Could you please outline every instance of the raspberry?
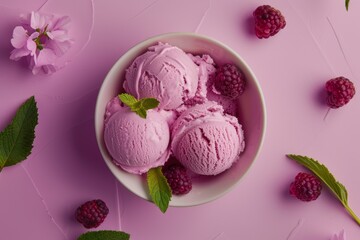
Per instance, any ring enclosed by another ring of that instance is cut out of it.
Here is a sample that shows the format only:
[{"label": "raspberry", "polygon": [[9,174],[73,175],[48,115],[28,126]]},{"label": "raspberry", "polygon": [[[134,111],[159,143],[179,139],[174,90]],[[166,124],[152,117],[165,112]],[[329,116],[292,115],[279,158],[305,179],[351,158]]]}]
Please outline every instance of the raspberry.
[{"label": "raspberry", "polygon": [[77,221],[83,224],[85,228],[95,228],[99,226],[104,220],[108,214],[109,210],[105,203],[101,200],[98,199],[96,200],[89,201],[81,205],[76,211],[76,217]]},{"label": "raspberry", "polygon": [[187,194],[192,188],[192,183],[191,179],[188,175],[185,168],[181,165],[177,164],[173,164],[163,169],[163,173],[166,178],[171,189],[173,194],[176,195],[180,195]]},{"label": "raspberry", "polygon": [[223,95],[228,97],[232,99],[234,99],[241,95],[243,93],[245,86],[245,78],[244,76],[235,65],[231,64],[225,64],[217,69],[215,73],[215,79],[214,83],[215,89],[221,93]]},{"label": "raspberry", "polygon": [[320,180],[316,177],[311,174],[307,173],[299,172],[295,178],[295,181],[291,183],[290,188],[290,195],[294,196],[303,201],[309,201],[316,200],[319,196],[321,194],[322,186]]},{"label": "raspberry", "polygon": [[253,13],[253,14],[255,21],[255,32],[257,37],[261,39],[262,38],[268,38],[271,36],[273,36],[286,26],[286,22],[284,17],[279,10],[276,9],[268,5],[262,5],[264,6],[259,6]]},{"label": "raspberry", "polygon": [[355,88],[353,83],[348,79],[342,76],[338,77],[330,80],[326,82],[326,86],[325,87],[328,95],[327,98],[327,103],[329,107],[334,108],[338,108],[343,106],[349,102],[353,97],[355,94]]}]

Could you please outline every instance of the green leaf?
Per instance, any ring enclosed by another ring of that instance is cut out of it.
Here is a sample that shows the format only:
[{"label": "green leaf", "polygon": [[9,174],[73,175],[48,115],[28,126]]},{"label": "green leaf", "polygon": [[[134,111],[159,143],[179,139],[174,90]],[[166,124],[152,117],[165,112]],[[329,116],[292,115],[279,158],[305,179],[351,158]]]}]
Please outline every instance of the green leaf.
[{"label": "green leaf", "polygon": [[32,96],[22,105],[21,105],[12,121],[0,134],[0,170],[4,167],[14,165],[26,159],[31,153],[33,146],[33,142],[35,138],[35,128],[38,123],[38,111],[36,103],[34,96]]},{"label": "green leaf", "polygon": [[124,232],[116,231],[103,230],[99,231],[93,231],[82,234],[78,239],[79,240],[128,240],[130,239],[130,235]]},{"label": "green leaf", "polygon": [[348,11],[349,5],[350,0],[345,0],[345,6],[347,11]]},{"label": "green leaf", "polygon": [[159,105],[159,101],[157,99],[153,98],[145,98],[138,100],[133,96],[129,94],[125,93],[123,93],[118,95],[119,98],[123,103],[129,107],[130,107],[131,111],[136,113],[137,114],[141,117],[145,119],[146,119],[147,115],[147,110],[155,108]]},{"label": "green leaf", "polygon": [[135,111],[140,117],[141,117],[145,119],[146,119],[147,115],[147,113],[145,109],[143,108],[141,108]]},{"label": "green leaf", "polygon": [[141,108],[141,102],[139,101],[135,103],[130,107],[131,109],[131,111],[136,112]]},{"label": "green leaf", "polygon": [[146,110],[152,109],[157,107],[159,105],[159,101],[157,99],[153,98],[145,98],[140,100],[141,104],[142,107]]},{"label": "green leaf", "polygon": [[156,167],[158,168],[153,168],[148,171],[147,176],[147,182],[150,194],[151,197],[153,202],[158,206],[163,213],[165,213],[168,207],[170,200],[172,196],[170,187],[165,177],[162,172],[161,167]]},{"label": "green leaf", "polygon": [[139,101],[133,96],[129,94],[123,93],[118,95],[119,99],[126,105],[130,107],[135,104],[135,103]]},{"label": "green leaf", "polygon": [[340,201],[349,213],[360,226],[360,220],[350,208],[348,205],[348,194],[346,189],[344,185],[337,181],[327,168],[327,167],[320,163],[318,161],[308,157],[299,155],[289,154],[286,156],[295,161],[301,165],[305,167],[314,173],[317,177],[321,179],[323,183],[327,186]]}]

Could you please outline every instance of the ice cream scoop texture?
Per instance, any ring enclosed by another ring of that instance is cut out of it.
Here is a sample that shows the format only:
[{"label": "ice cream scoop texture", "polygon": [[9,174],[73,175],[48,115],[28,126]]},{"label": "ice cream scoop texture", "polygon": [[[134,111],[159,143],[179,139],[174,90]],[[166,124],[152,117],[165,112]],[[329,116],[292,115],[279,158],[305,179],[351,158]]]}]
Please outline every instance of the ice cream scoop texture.
[{"label": "ice cream scoop texture", "polygon": [[169,150],[170,132],[168,124],[165,118],[158,112],[153,110],[149,110],[146,119],[140,118],[136,113],[132,112],[127,107],[123,107],[110,116],[106,122],[104,133],[104,139],[106,146],[116,165],[131,173],[139,174],[147,172],[151,168],[163,165],[168,158],[170,154]]},{"label": "ice cream scoop texture", "polygon": [[240,153],[244,150],[245,144],[243,131],[241,126],[235,117],[223,113],[223,108],[215,102],[209,102],[202,104],[196,105],[183,112],[175,122],[173,126],[171,135],[172,137],[171,149],[175,157],[186,167],[190,170],[198,174],[205,175],[216,175],[228,169],[238,158]]},{"label": "ice cream scoop texture", "polygon": [[187,100],[195,96],[198,85],[198,67],[184,51],[177,47],[167,44],[159,43],[159,44],[149,47],[147,52],[137,57],[126,71],[124,85],[125,91],[138,99],[143,98],[157,98],[160,102],[159,108],[162,109],[172,110],[177,108]]}]

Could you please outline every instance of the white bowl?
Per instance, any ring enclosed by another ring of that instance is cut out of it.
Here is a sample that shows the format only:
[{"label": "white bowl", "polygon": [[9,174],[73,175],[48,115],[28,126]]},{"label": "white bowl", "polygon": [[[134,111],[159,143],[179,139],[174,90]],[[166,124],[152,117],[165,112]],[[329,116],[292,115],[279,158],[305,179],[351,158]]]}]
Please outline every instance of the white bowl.
[{"label": "white bowl", "polygon": [[156,36],[139,43],[128,51],[116,62],[107,75],[100,89],[97,100],[95,114],[95,128],[98,145],[106,164],[114,175],[127,189],[143,199],[150,200],[145,177],[128,173],[118,168],[113,162],[105,146],[103,138],[104,120],[104,116],[106,105],[113,97],[117,96],[122,89],[122,84],[124,77],[125,70],[137,56],[145,52],[148,47],[159,42],[164,42],[178,47],[189,53],[198,54],[209,54],[218,65],[231,62],[239,66],[247,78],[246,89],[244,93],[239,99],[239,119],[244,128],[246,146],[238,161],[228,170],[216,176],[206,177],[199,177],[193,180],[193,188],[191,192],[182,196],[173,196],[169,205],[172,206],[192,206],[202,204],[218,198],[233,188],[245,174],[258,155],[264,139],[266,124],[266,115],[264,99],[260,86],[249,66],[245,62],[237,53],[227,46],[220,42],[205,36],[191,33],[170,33]]}]

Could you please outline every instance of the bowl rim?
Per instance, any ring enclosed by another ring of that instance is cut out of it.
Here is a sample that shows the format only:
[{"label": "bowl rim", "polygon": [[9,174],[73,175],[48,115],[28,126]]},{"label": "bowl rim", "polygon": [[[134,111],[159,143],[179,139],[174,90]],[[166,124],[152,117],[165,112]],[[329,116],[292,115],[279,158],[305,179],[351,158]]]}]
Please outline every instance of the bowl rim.
[{"label": "bowl rim", "polygon": [[98,133],[98,127],[100,123],[98,123],[97,116],[100,109],[100,98],[105,87],[105,82],[110,81],[112,75],[116,74],[116,71],[122,59],[147,46],[159,41],[164,38],[184,37],[189,37],[207,41],[224,49],[229,52],[239,60],[244,66],[252,79],[260,98],[262,124],[259,144],[252,160],[249,165],[240,178],[235,181],[232,185],[221,192],[210,197],[190,203],[184,204],[177,202],[175,205],[171,200],[168,207],[188,207],[195,206],[211,202],[223,196],[234,189],[244,177],[253,165],[260,153],[264,143],[267,127],[267,115],[265,99],[262,89],[255,75],[250,67],[238,53],[227,45],[211,37],[196,33],[188,32],[172,32],[155,35],[142,41],[138,42],[119,57],[109,70],[101,84],[96,100],[94,120],[95,128],[95,133],[99,150],[104,161],[113,175],[128,191],[145,200],[152,202],[148,196],[144,196],[133,190],[119,179],[114,169],[121,170],[114,163],[110,162],[105,159],[105,150],[102,142],[102,134]]}]

